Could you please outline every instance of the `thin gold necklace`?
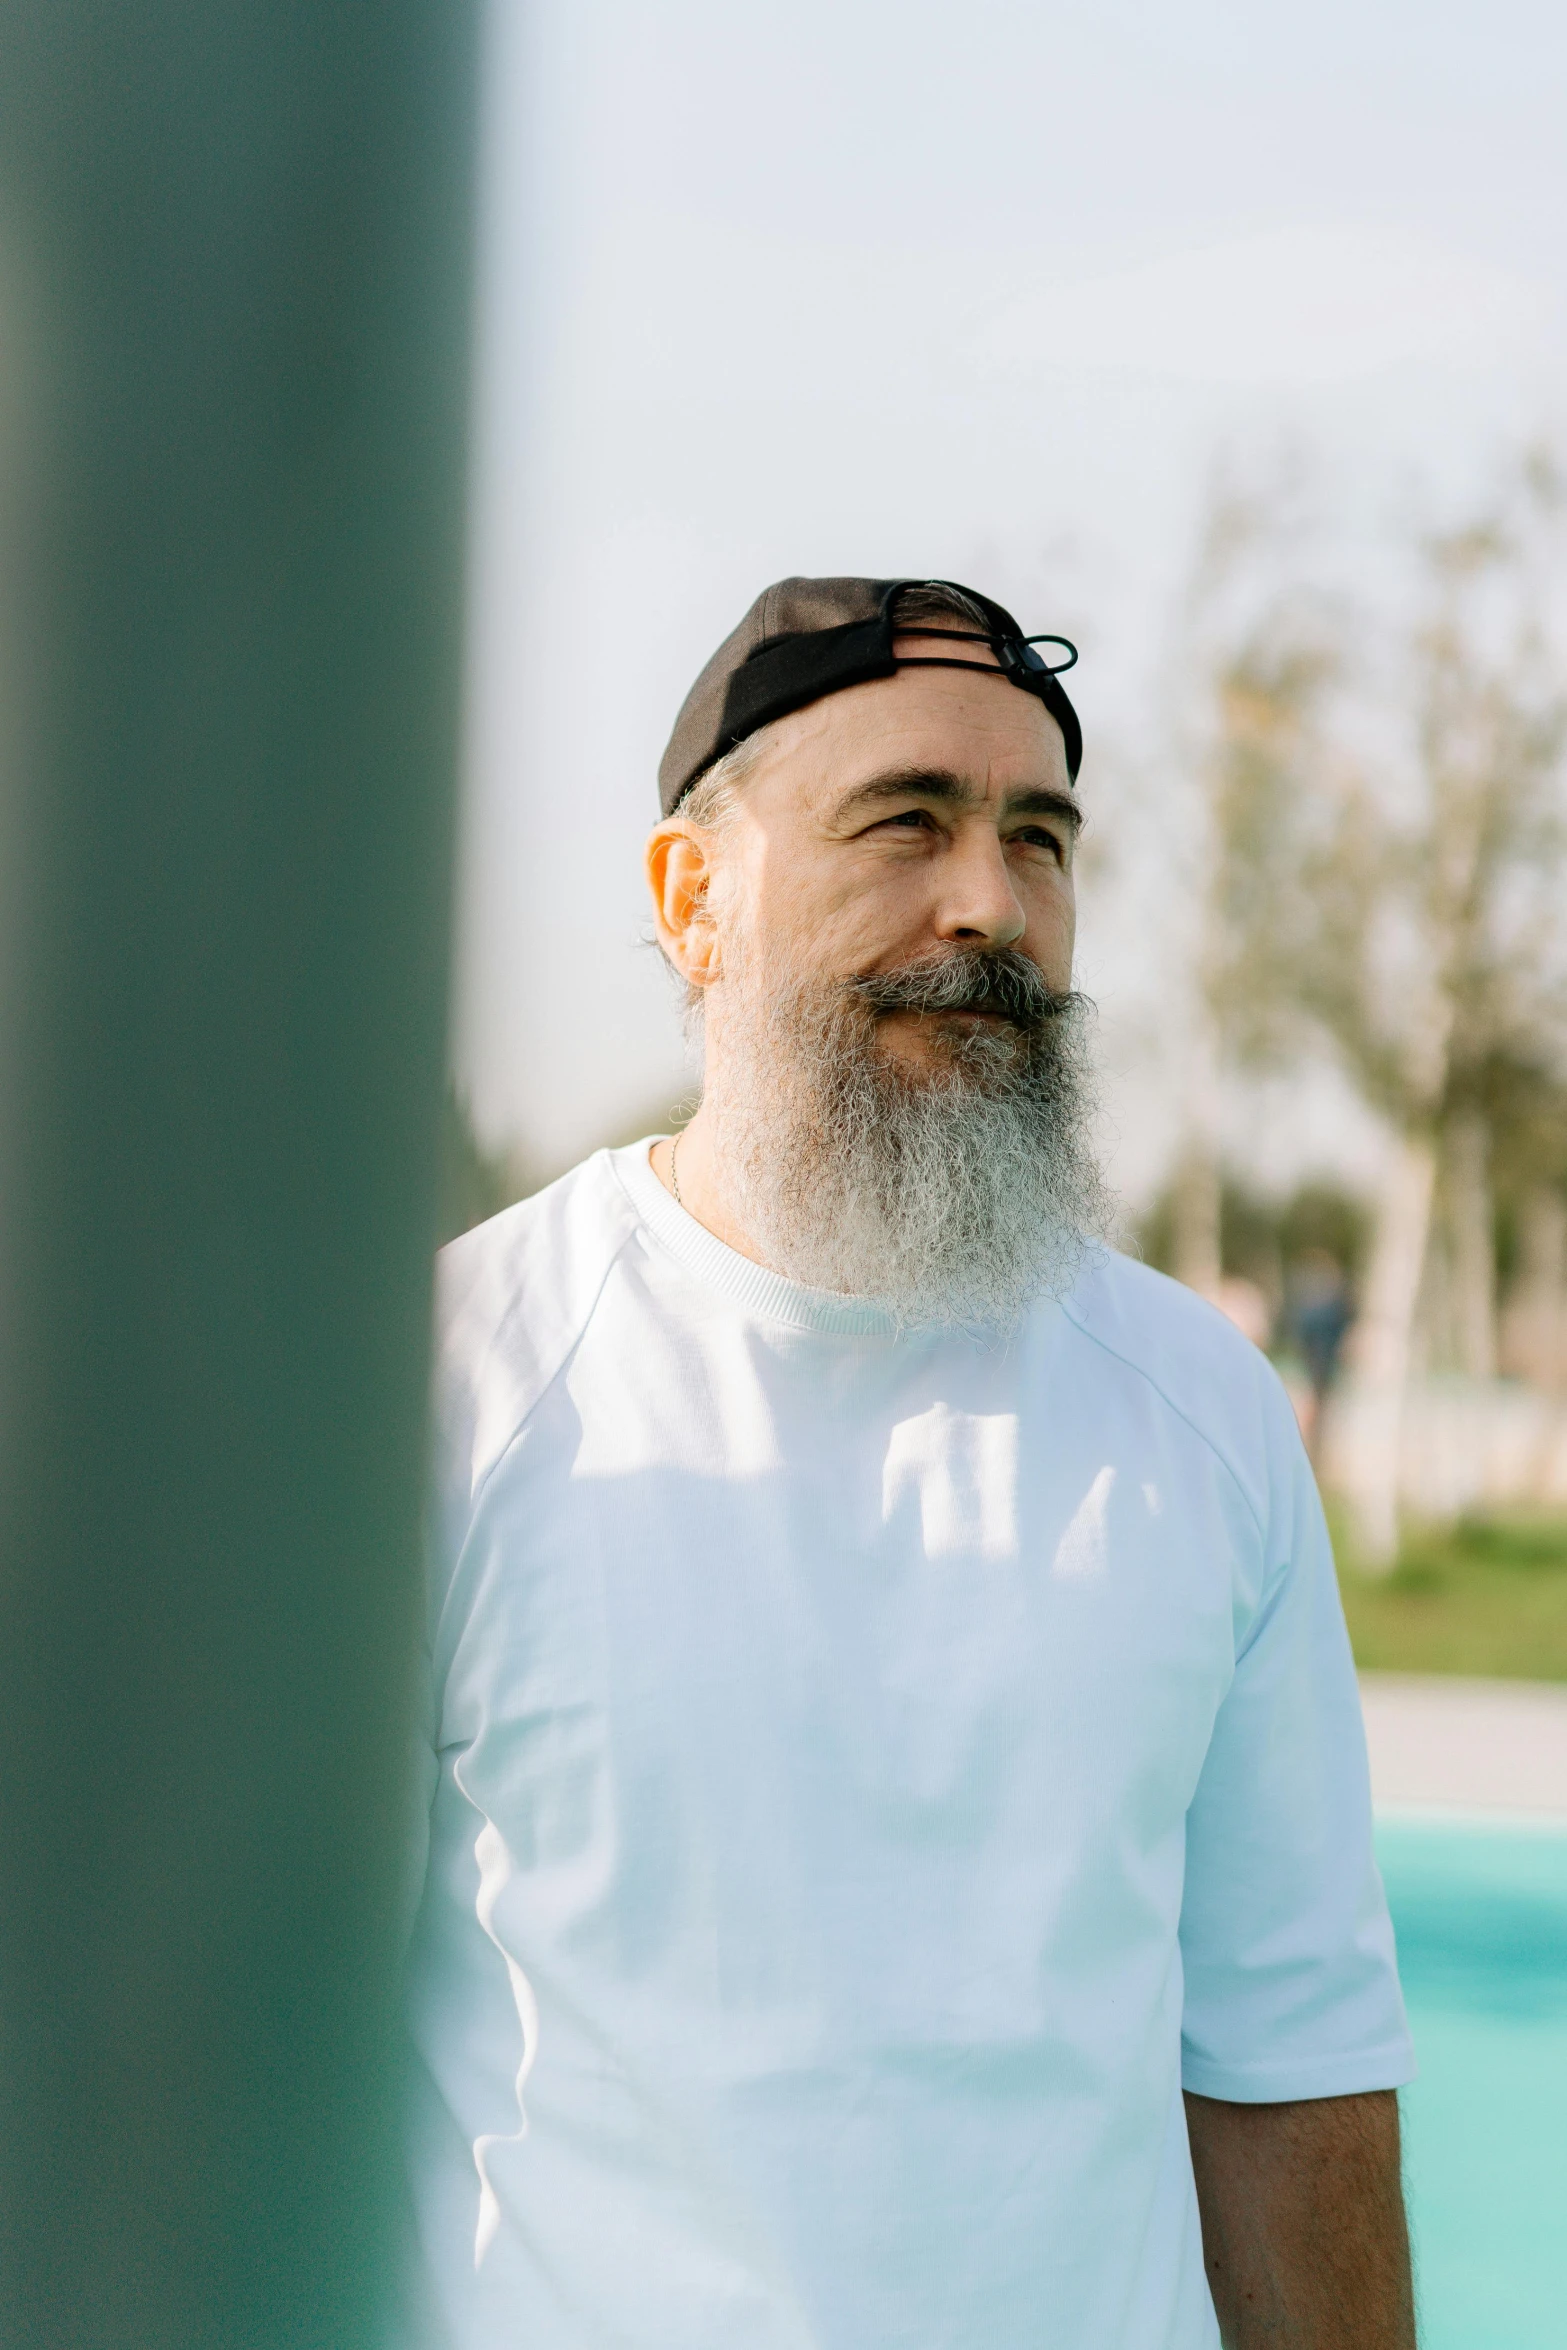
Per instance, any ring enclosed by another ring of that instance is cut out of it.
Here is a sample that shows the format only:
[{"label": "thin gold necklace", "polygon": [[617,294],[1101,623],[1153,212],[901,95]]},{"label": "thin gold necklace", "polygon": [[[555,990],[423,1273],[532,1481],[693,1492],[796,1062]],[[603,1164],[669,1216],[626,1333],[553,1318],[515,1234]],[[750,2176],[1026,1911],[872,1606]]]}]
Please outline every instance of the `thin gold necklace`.
[{"label": "thin gold necklace", "polygon": [[671,1187],[672,1195],[676,1204],[683,1204],[678,1180],[677,1165],[678,1144],[680,1137],[672,1138],[670,1168]]}]

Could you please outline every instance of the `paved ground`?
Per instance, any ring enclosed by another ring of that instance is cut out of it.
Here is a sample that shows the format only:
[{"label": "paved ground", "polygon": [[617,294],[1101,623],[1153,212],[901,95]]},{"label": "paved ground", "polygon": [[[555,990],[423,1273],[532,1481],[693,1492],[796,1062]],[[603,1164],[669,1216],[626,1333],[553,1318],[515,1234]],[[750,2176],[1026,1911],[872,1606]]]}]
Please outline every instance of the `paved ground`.
[{"label": "paved ground", "polygon": [[1366,1672],[1360,1677],[1374,1797],[1379,1806],[1423,1805],[1557,1817],[1567,1824],[1567,1685]]}]

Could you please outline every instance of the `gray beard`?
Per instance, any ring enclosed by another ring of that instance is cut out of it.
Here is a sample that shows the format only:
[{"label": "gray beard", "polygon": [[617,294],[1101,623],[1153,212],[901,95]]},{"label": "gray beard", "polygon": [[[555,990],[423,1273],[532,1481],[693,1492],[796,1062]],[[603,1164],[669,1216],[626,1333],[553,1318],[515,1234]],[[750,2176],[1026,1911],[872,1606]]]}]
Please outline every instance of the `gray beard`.
[{"label": "gray beard", "polygon": [[[808,1287],[876,1300],[904,1327],[1011,1331],[1036,1297],[1068,1290],[1088,1248],[1111,1228],[1110,1200],[1086,1136],[1094,1105],[1085,1056],[1086,998],[1051,994],[1035,966],[1018,954],[963,948],[858,981],[779,980],[728,945],[725,952],[722,1085],[707,1089],[719,1179],[730,1208],[768,1266]],[[982,1001],[1000,1004],[1010,1017],[971,1031],[932,1022],[933,1060],[916,1068],[888,1053],[877,1034],[881,1018],[895,1009],[948,1010]]]}]

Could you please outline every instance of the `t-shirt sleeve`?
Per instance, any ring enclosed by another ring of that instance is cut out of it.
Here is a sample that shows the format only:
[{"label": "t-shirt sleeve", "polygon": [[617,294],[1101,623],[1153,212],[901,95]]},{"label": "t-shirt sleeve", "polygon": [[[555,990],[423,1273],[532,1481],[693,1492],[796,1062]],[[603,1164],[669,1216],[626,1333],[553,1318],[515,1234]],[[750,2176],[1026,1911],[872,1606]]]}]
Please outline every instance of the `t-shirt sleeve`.
[{"label": "t-shirt sleeve", "polygon": [[1366,1747],[1353,1668],[1322,1507],[1285,1398],[1278,1390],[1268,1403],[1273,1522],[1265,1531],[1265,1567],[1259,1602],[1244,1635],[1189,1812],[1181,1942],[1184,1969],[1183,2084],[1195,2093],[1236,2102],[1269,2102],[1357,2093],[1400,2086],[1416,2071],[1396,1971],[1391,1924],[1373,1853]]}]

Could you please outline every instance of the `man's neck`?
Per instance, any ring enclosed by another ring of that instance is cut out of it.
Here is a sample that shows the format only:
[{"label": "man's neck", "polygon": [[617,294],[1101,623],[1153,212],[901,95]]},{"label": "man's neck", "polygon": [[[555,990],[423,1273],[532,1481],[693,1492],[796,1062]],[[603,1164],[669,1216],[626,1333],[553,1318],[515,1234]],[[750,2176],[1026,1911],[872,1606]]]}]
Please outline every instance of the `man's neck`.
[{"label": "man's neck", "polygon": [[735,1216],[726,1199],[718,1165],[711,1112],[705,1100],[691,1121],[673,1140],[656,1142],[650,1155],[653,1172],[687,1212],[718,1240],[755,1263],[765,1262],[753,1238]]}]

